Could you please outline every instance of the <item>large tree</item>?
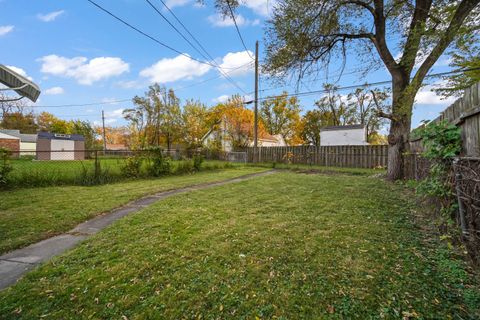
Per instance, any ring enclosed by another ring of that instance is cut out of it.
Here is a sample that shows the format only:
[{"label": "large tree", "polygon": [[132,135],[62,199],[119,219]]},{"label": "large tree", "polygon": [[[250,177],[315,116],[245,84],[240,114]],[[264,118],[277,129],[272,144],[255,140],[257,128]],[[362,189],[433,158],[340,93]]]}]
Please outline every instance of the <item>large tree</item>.
[{"label": "large tree", "polygon": [[[480,0],[296,0],[278,0],[266,36],[266,55],[265,70],[274,75],[281,76],[296,70],[300,78],[308,70],[329,64],[332,58],[345,58],[350,56],[346,52],[351,51],[366,62],[382,62],[392,76],[392,114],[385,114],[391,121],[389,136],[388,179],[398,179],[403,177],[403,155],[408,149],[412,110],[415,97],[429,71],[445,50],[460,39],[469,35],[478,25]],[[238,0],[216,0],[216,5],[227,14],[229,6],[239,5]],[[367,68],[373,67],[368,63],[362,63]]]},{"label": "large tree", "polygon": [[188,149],[194,149],[201,146],[202,142],[202,137],[206,134],[209,129],[208,120],[208,107],[199,101],[191,100],[187,100],[183,107],[182,114],[182,140],[186,145]]},{"label": "large tree", "polygon": [[298,98],[294,96],[289,97],[287,92],[283,92],[281,95],[265,99],[262,103],[260,110],[260,115],[266,130],[271,135],[276,135],[280,134],[289,145],[294,145],[301,141],[298,130],[301,121],[301,117],[300,113],[302,110],[299,104]]},{"label": "large tree", "polygon": [[180,111],[179,100],[176,96],[173,90],[169,90],[156,84],[150,86],[144,97],[134,96],[133,101],[135,107],[130,109],[125,109],[123,113],[124,118],[129,121],[133,136],[138,138],[135,147],[144,148],[150,145],[158,145],[165,144],[168,150],[171,148],[172,144],[180,138],[181,113]]}]

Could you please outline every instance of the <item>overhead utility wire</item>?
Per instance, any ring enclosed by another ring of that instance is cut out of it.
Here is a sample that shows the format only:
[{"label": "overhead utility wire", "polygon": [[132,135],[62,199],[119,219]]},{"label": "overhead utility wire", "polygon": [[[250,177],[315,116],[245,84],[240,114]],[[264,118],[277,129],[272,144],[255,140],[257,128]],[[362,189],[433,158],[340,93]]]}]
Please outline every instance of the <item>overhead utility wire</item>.
[{"label": "overhead utility wire", "polygon": [[[183,38],[195,51],[201,55],[204,59],[209,60],[196,46],[192,44],[192,42],[179,30],[178,29],[175,25],[171,23],[169,19],[162,14],[160,10],[149,0],[145,0],[154,10],[157,14],[161,16],[163,20],[164,20]],[[224,75],[225,78],[241,91],[245,94],[247,93],[232,79],[227,75],[226,75],[222,69],[214,60],[210,55],[210,60],[213,61],[213,65],[217,68],[220,73]],[[163,3],[165,7],[169,9],[166,4],[162,2]]]},{"label": "overhead utility wire", "polygon": [[[309,95],[321,93],[327,93],[330,91],[326,89],[316,90],[294,93],[285,95],[278,95],[266,97],[258,100],[269,100],[274,99],[280,97],[308,96]],[[391,84],[392,80],[381,81],[372,83],[368,83],[361,85],[354,85],[339,87],[334,88],[338,91],[339,90],[363,88],[381,85],[384,84]],[[446,72],[427,75],[424,77],[427,78],[438,77],[458,73],[471,71],[480,70],[480,67],[471,68],[467,69],[457,70]],[[253,103],[253,100],[245,102],[245,104],[249,104]]]},{"label": "overhead utility wire", "polygon": [[254,60],[255,60],[253,56],[250,53],[250,52],[246,46],[243,38],[240,31],[238,26],[236,20],[233,10],[230,4],[229,0],[226,1],[226,2],[228,6],[231,16],[235,26],[237,32],[241,41],[241,42],[247,53],[253,61]]},{"label": "overhead utility wire", "polygon": [[89,2],[99,9],[106,13],[115,19],[144,36],[155,42],[160,45],[172,51],[188,58],[191,60],[204,64],[214,67],[216,67],[215,65],[208,62],[197,59],[170,46],[164,43],[152,36],[146,33],[117,16],[108,10],[96,3],[95,1],[91,0],[86,0]]}]

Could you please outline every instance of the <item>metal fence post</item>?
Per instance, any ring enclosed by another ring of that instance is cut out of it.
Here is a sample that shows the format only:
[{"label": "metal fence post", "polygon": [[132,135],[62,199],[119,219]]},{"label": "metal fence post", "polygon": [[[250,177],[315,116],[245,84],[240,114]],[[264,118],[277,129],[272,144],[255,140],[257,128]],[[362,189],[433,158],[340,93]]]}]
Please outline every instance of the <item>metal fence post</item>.
[{"label": "metal fence post", "polygon": [[95,150],[94,154],[95,160],[94,176],[95,180],[97,180],[99,176],[100,166],[98,156],[98,150]]}]

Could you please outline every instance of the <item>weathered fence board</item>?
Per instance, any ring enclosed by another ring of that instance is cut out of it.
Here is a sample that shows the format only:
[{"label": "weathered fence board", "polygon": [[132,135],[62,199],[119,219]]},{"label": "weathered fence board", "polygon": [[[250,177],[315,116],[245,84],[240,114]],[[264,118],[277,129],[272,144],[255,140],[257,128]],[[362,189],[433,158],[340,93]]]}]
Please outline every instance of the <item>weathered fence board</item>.
[{"label": "weathered fence board", "polygon": [[[388,146],[384,145],[369,145],[365,146],[322,146],[318,147],[312,146],[267,147],[257,147],[257,158],[259,162],[271,162],[327,166],[364,168],[385,167],[387,164],[387,152]],[[254,147],[243,149],[247,154],[247,162],[253,162],[255,158],[254,151]]]},{"label": "weathered fence board", "polygon": [[[462,131],[463,153],[465,156],[480,157],[480,82],[466,89],[462,98],[460,98],[442,112],[440,116],[432,121],[437,121],[446,120],[451,123],[453,123],[460,127]],[[416,143],[421,143],[421,141]]]}]

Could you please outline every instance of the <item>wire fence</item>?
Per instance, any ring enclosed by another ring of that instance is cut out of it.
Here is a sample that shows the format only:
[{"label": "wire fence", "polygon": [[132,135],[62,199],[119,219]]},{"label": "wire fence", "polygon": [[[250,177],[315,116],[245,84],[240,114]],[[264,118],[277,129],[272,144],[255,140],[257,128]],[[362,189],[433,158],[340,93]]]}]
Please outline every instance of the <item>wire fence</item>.
[{"label": "wire fence", "polygon": [[463,239],[469,253],[475,263],[480,267],[480,158],[467,157],[458,159],[454,162],[455,184],[455,189],[458,202],[458,220],[462,230]]},{"label": "wire fence", "polygon": [[[472,260],[475,265],[480,266],[480,157],[458,157],[453,162],[451,174],[449,178],[456,200],[458,208],[454,213],[454,218],[461,230],[461,240],[465,245]],[[405,163],[405,168],[406,178],[421,181],[429,177],[432,163],[419,153],[407,155]],[[437,204],[439,199],[434,199]]]},{"label": "wire fence", "polygon": [[0,166],[9,167],[6,171],[3,187],[30,187],[60,185],[91,185],[108,183],[126,179],[145,178],[190,173],[203,170],[219,169],[232,166],[230,162],[214,160],[229,160],[224,154],[215,154],[202,151],[161,150],[160,153],[150,150],[133,151],[129,150],[66,150],[32,151],[22,151],[10,152],[7,159],[0,161]]}]

